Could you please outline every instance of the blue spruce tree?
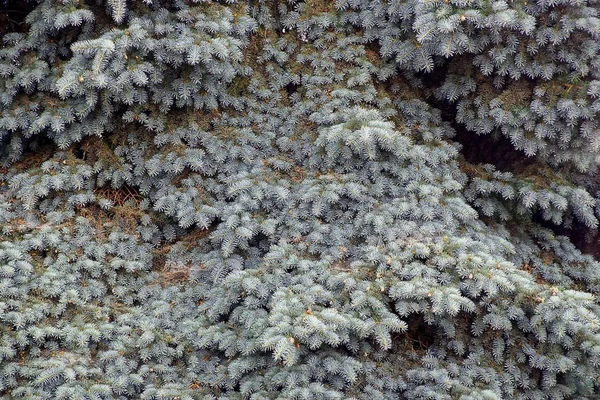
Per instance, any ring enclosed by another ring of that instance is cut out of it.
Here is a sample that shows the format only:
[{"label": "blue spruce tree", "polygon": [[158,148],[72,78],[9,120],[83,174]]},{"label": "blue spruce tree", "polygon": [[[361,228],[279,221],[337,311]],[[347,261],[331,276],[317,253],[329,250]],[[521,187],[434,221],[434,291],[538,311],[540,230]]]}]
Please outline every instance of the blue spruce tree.
[{"label": "blue spruce tree", "polygon": [[0,0],[0,399],[71,400],[462,399],[597,399],[600,395],[600,258],[598,227],[600,215],[600,3],[596,0],[386,0],[25,0]]}]

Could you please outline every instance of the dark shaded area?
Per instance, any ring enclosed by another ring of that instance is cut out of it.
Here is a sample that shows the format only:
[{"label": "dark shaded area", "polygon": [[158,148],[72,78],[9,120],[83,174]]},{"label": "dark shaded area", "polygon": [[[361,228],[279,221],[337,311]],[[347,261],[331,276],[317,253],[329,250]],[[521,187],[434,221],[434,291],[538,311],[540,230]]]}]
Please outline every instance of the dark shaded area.
[{"label": "dark shaded area", "polygon": [[403,339],[407,340],[412,343],[414,350],[426,350],[435,343],[435,327],[427,323],[423,315],[421,314],[411,314],[405,321],[408,326]]},{"label": "dark shaded area", "polygon": [[[527,157],[523,152],[516,150],[508,138],[500,134],[479,135],[466,129],[462,124],[456,122],[456,104],[441,100],[430,94],[428,100],[430,105],[440,110],[442,119],[450,124],[457,134],[452,139],[462,145],[461,153],[467,162],[474,164],[493,164],[498,171],[506,171],[516,174],[540,162],[534,157]],[[567,236],[571,241],[581,252],[591,255],[600,261],[600,235],[598,231],[591,230],[576,218],[567,226],[562,225],[558,226],[548,221],[543,220],[540,213],[535,213],[532,218],[533,222],[551,230],[557,235]],[[448,73],[449,63],[437,67],[432,73],[421,72],[416,75],[431,93],[442,84]],[[589,186],[600,188],[600,174],[589,176],[590,180],[599,181],[593,185],[585,185],[590,192],[595,195],[595,190]]]},{"label": "dark shaded area", "polygon": [[257,247],[263,252],[268,252],[270,248],[269,238],[263,233],[259,232],[251,239],[250,239],[248,243],[250,247]]},{"label": "dark shaded area", "polygon": [[87,155],[84,149],[82,148],[75,148],[77,149],[73,149],[72,153],[74,157],[83,160],[85,160]]},{"label": "dark shaded area", "polygon": [[25,32],[26,28],[25,19],[30,12],[34,9],[38,2],[39,1],[23,0],[0,0],[0,37],[12,32]]},{"label": "dark shaded area", "polygon": [[299,86],[299,85],[294,83],[290,83],[284,87],[288,95],[290,96],[292,95],[298,90]]},{"label": "dark shaded area", "polygon": [[450,124],[456,133],[454,140],[462,145],[461,153],[468,162],[475,164],[493,164],[499,171],[509,171],[515,173],[527,167],[536,163],[535,157],[527,157],[523,152],[516,150],[507,138],[500,134],[480,135],[469,131],[461,124],[456,122],[456,104],[438,98],[433,94],[444,82],[450,72],[451,66],[450,60],[437,60],[436,68],[431,73],[419,72],[415,74],[429,93],[427,101],[433,107],[441,111],[441,118]]},{"label": "dark shaded area", "polygon": [[462,124],[452,123],[456,133],[454,140],[462,145],[462,149],[461,153],[468,162],[475,164],[493,164],[499,171],[508,171],[516,173],[536,163],[535,157],[527,157],[521,152],[515,149],[506,137],[499,135],[496,137],[493,135],[478,135],[472,132],[466,130]]},{"label": "dark shaded area", "polygon": [[[460,125],[453,122],[453,126],[457,133],[454,140],[462,145],[461,153],[468,162],[475,164],[493,164],[499,171],[507,171],[517,174],[527,168],[539,162],[535,157],[527,157],[522,152],[515,150],[509,140],[503,136],[496,138],[491,135],[478,135],[465,129]],[[544,220],[538,211],[532,217],[533,222],[553,231],[557,235],[567,236],[576,247],[582,252],[591,255],[600,260],[600,236],[597,231],[593,231],[575,217],[569,225],[556,225],[549,221]]]},{"label": "dark shaded area", "polygon": [[558,226],[548,221],[543,220],[540,212],[536,212],[532,218],[533,222],[543,227],[551,230],[555,235],[568,237],[575,247],[583,253],[593,256],[595,259],[600,260],[600,235],[598,230],[592,230],[584,224],[574,217],[568,226],[560,225]]}]

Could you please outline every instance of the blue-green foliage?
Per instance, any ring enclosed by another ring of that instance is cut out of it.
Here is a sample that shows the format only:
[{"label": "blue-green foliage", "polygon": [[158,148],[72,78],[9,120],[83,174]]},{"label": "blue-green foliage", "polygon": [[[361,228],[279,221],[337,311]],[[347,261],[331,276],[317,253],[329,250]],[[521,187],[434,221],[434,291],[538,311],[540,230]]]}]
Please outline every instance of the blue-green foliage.
[{"label": "blue-green foliage", "polygon": [[[600,93],[600,7],[596,1],[339,1],[42,0],[33,3],[23,31],[4,34],[0,55],[0,399],[462,399],[594,399],[600,394],[600,264],[559,233],[575,225],[593,234],[598,227],[599,201],[593,176],[598,166]],[[457,128],[465,135],[504,136],[529,164],[528,168],[468,161],[455,137]]]}]

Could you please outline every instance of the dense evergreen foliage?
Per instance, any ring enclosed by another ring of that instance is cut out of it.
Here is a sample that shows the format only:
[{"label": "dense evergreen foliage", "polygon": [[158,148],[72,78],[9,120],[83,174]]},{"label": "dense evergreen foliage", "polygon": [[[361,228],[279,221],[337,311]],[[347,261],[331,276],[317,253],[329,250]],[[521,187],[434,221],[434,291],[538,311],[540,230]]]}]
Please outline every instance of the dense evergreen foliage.
[{"label": "dense evergreen foliage", "polygon": [[595,178],[600,158],[600,3],[596,0],[238,0],[33,0],[3,1],[0,58],[0,399],[369,399],[594,399],[600,397],[600,266],[593,253],[600,214],[600,182]]}]

